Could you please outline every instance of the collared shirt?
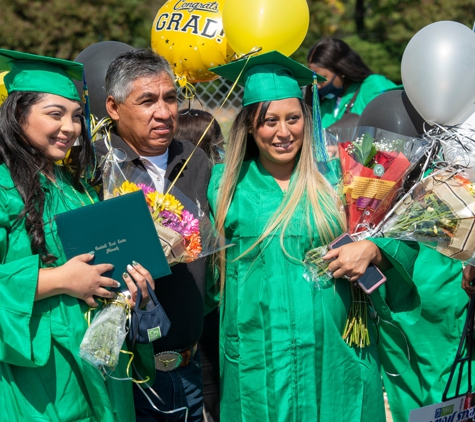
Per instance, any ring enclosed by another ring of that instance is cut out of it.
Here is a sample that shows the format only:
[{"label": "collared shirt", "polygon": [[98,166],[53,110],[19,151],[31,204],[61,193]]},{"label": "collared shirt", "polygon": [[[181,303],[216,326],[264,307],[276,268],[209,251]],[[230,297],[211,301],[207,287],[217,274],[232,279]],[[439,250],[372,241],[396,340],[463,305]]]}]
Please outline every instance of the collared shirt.
[{"label": "collared shirt", "polygon": [[141,160],[146,170],[151,177],[154,183],[157,192],[164,193],[164,183],[167,165],[168,159],[168,148],[165,153],[157,156],[149,156],[145,157],[140,155],[140,160]]}]

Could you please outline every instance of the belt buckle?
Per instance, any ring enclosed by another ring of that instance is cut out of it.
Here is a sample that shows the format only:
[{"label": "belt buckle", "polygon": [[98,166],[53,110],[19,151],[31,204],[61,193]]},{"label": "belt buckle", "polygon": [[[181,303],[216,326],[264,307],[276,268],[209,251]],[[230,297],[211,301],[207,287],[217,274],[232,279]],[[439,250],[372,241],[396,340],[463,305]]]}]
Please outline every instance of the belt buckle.
[{"label": "belt buckle", "polygon": [[182,355],[180,353],[172,351],[164,351],[166,352],[161,352],[155,355],[155,365],[156,369],[160,371],[167,372],[172,371],[179,367],[183,359]]}]

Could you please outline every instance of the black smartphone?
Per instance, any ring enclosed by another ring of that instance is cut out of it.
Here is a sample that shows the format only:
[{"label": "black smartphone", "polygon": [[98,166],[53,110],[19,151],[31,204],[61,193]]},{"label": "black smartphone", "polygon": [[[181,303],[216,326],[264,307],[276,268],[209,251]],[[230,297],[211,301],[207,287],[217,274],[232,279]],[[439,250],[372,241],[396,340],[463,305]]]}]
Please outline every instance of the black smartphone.
[{"label": "black smartphone", "polygon": [[[370,264],[364,273],[357,281],[360,286],[365,293],[370,294],[385,282],[386,278],[380,270],[374,265]],[[345,233],[339,237],[329,244],[329,249],[334,249],[350,243],[353,243],[354,241],[348,233]]]}]

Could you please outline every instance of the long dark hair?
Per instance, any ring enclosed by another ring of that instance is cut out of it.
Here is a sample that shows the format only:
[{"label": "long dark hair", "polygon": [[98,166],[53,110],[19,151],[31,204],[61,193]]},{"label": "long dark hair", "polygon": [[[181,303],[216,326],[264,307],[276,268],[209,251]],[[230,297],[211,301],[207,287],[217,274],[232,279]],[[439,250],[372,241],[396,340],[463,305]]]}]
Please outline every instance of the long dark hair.
[{"label": "long dark hair", "polygon": [[[213,119],[213,115],[206,111],[195,109],[181,109],[178,114],[178,128],[175,134],[175,138],[179,140],[183,139],[191,141],[195,145],[198,143],[207,127]],[[221,161],[221,158],[219,154],[219,149],[222,149],[223,139],[221,128],[217,120],[214,120],[212,124],[200,143],[200,147],[204,150],[210,159],[215,163]]]},{"label": "long dark hair", "polygon": [[357,82],[361,82],[374,72],[368,67],[364,62],[357,52],[350,48],[350,46],[342,40],[334,38],[324,38],[314,45],[309,51],[307,57],[308,64],[312,64],[329,70],[337,74],[344,75],[345,79],[348,83]]},{"label": "long dark hair", "polygon": [[[49,264],[58,259],[47,250],[45,237],[43,217],[45,201],[45,194],[41,188],[39,173],[45,171],[50,162],[45,154],[30,144],[22,126],[27,120],[32,106],[40,101],[46,94],[35,92],[11,92],[0,108],[0,164],[5,163],[9,170],[14,184],[24,203],[24,207],[17,220],[25,219],[25,226],[31,241],[32,252],[39,254],[43,262]],[[84,121],[81,119],[80,151],[70,164],[72,175],[73,187],[82,193],[86,190],[80,181],[81,175],[88,170],[94,161],[94,151],[88,137]]]}]

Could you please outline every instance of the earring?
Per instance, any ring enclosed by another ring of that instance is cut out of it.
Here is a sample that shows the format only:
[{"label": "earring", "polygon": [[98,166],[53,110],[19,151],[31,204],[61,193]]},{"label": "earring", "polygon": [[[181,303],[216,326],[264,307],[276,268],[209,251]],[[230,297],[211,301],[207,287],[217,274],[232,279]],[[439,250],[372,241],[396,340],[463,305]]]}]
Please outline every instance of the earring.
[{"label": "earring", "polygon": [[342,73],[341,78],[343,78],[344,80],[345,76],[344,73],[343,75]]}]

